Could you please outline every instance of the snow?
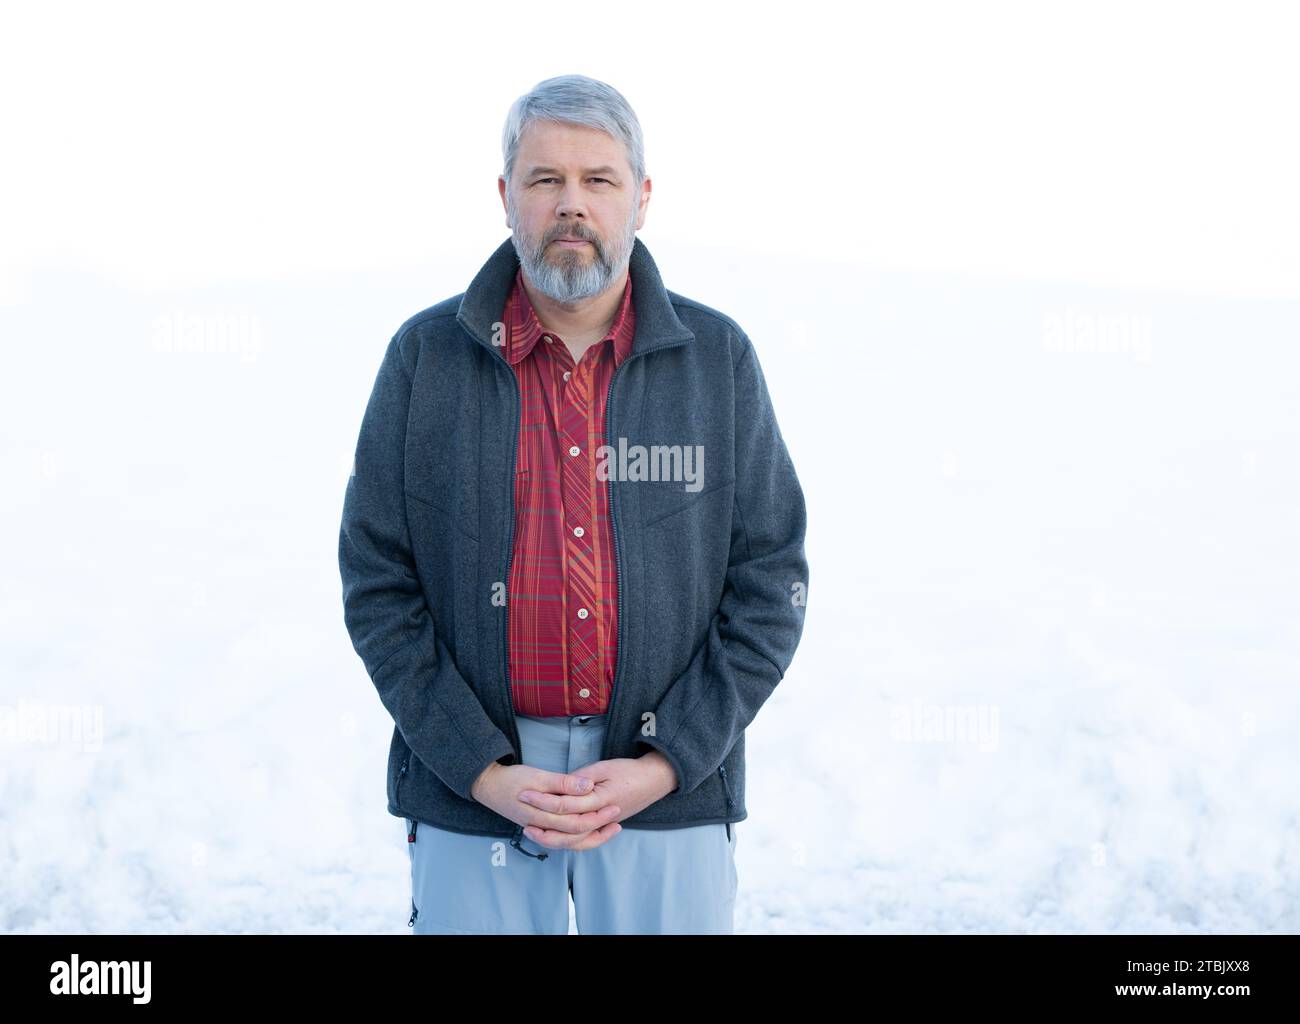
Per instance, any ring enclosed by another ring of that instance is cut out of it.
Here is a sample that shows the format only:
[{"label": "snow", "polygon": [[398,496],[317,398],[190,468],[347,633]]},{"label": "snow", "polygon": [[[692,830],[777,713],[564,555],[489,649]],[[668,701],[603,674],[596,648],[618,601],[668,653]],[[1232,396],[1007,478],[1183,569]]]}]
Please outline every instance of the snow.
[{"label": "snow", "polygon": [[[669,286],[735,316],[755,343],[808,502],[810,576],[805,634],[794,664],[747,732],[749,818],[738,826],[738,933],[954,932],[1294,932],[1299,930],[1297,564],[1300,485],[1300,303],[1199,293],[1121,291],[1061,281],[967,277],[710,252],[645,237]],[[336,550],[342,498],[361,413],[388,337],[408,315],[464,288],[494,242],[409,272],[235,282],[167,292],[134,291],[71,272],[34,274],[26,300],[0,308],[7,368],[0,382],[8,526],[0,568],[1,726],[67,708],[48,738],[0,739],[0,930],[11,933],[262,932],[408,934],[409,866],[401,821],[385,811],[385,764],[391,724],[343,628]],[[234,351],[166,351],[162,340],[194,318],[218,331],[225,315]],[[1109,324],[1125,350],[1077,351],[1090,328]]]}]

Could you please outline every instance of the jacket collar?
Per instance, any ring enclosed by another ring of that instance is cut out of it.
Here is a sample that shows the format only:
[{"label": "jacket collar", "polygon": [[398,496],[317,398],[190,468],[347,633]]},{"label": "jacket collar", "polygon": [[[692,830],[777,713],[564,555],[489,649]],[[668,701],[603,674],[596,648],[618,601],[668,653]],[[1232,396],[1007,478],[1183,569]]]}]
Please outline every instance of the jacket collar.
[{"label": "jacket collar", "polygon": [[[629,358],[648,351],[692,340],[695,335],[678,318],[652,257],[640,239],[635,238],[629,261],[635,316],[635,333]],[[509,293],[520,265],[512,237],[507,237],[475,276],[462,298],[456,319],[473,338],[505,360],[500,347],[492,345],[493,325],[501,322]]]},{"label": "jacket collar", "polygon": [[[540,322],[526,290],[521,269],[518,269],[504,318],[509,330],[502,353],[510,364],[516,365],[523,361],[538,344],[540,338],[555,332],[548,332]],[[630,273],[626,278],[621,300],[613,321],[602,342],[612,340],[612,352],[615,366],[621,364],[630,353],[635,331],[635,311],[632,299],[633,284]]]}]

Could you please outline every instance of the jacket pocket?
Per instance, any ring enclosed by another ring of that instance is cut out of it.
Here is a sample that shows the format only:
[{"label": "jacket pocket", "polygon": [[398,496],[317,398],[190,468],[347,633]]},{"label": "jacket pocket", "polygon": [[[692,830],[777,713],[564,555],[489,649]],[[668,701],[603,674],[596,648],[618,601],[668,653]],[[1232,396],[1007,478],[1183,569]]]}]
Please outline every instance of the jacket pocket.
[{"label": "jacket pocket", "polygon": [[400,787],[408,771],[411,754],[408,752],[399,770],[394,791],[394,801],[400,808]]},{"label": "jacket pocket", "polygon": [[718,770],[723,786],[728,808],[734,807],[734,803],[726,771],[725,765],[720,765]]},{"label": "jacket pocket", "polygon": [[[703,499],[721,488],[733,488],[735,482],[733,478],[706,487],[697,492],[686,492],[684,499],[676,484],[664,483],[659,489],[647,492],[646,504],[649,510],[644,527],[649,527],[694,508]],[[660,509],[664,505],[670,506],[665,509]]]}]

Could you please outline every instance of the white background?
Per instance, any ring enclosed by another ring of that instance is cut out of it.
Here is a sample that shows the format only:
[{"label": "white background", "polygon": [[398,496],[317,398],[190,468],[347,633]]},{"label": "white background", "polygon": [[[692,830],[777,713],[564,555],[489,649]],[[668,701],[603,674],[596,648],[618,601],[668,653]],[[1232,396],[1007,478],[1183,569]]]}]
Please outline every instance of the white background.
[{"label": "white background", "polygon": [[[385,812],[384,774],[391,724],[344,629],[336,549],[342,500],[361,414],[387,341],[406,317],[461,290],[508,232],[495,188],[509,103],[543,77],[576,71],[613,83],[639,112],[654,191],[642,237],[670,288],[728,313],[753,339],[808,503],[810,583],[805,634],[791,669],[748,731],[748,819],[738,827],[738,932],[1294,932],[1300,926],[1296,566],[1300,548],[1300,224],[1297,27],[1285,4],[1048,4],[484,6],[271,4],[6,5],[0,30],[0,408],[6,522],[0,561],[0,931],[408,932],[409,869],[401,822]],[[103,744],[15,733],[28,714],[63,705],[102,715]],[[194,325],[237,325],[229,347],[169,351],[160,340]],[[983,714],[984,736],[902,730],[966,708]]]}]

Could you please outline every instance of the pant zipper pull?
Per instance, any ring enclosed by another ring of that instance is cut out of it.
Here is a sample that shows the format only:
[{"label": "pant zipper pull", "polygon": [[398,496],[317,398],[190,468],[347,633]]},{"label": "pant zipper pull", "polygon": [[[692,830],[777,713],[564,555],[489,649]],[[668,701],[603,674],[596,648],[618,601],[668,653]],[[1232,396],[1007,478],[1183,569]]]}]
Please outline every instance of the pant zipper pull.
[{"label": "pant zipper pull", "polygon": [[518,849],[521,853],[539,860],[544,860],[548,858],[548,853],[534,854],[522,848],[521,841],[523,834],[523,826],[517,826],[514,835],[511,840],[511,845]]}]

